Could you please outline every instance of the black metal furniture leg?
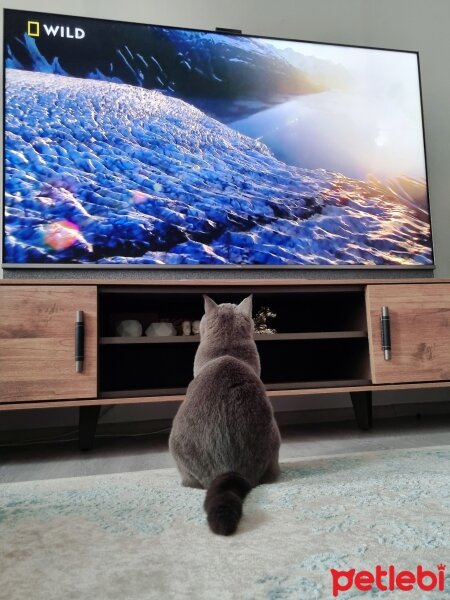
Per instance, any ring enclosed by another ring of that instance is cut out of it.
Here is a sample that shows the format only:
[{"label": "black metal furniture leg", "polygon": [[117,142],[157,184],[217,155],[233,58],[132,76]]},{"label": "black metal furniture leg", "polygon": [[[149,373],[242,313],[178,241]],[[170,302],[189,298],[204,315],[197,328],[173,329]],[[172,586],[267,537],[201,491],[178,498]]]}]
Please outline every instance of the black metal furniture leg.
[{"label": "black metal furniture leg", "polygon": [[94,445],[94,441],[97,424],[97,420],[100,412],[101,406],[97,406],[82,406],[79,410],[79,448],[84,451],[92,449]]},{"label": "black metal furniture leg", "polygon": [[355,416],[358,426],[362,430],[369,430],[372,426],[372,392],[368,391],[366,392],[352,392],[350,393]]}]

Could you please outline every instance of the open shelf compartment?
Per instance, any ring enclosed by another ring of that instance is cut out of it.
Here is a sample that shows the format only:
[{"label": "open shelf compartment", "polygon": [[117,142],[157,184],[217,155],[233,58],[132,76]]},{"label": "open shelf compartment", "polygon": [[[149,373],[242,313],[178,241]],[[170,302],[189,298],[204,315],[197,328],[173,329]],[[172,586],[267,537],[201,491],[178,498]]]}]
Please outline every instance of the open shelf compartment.
[{"label": "open shelf compartment", "polygon": [[[331,332],[367,332],[363,286],[342,287],[336,286],[333,291],[326,294],[315,285],[298,291],[288,293],[284,290],[260,291],[253,294],[253,316],[262,307],[269,306],[272,311],[276,313],[276,317],[268,319],[268,327],[275,328],[278,334],[296,334]],[[121,292],[121,288],[101,290],[99,299],[101,320],[99,330],[100,339],[115,337],[117,324],[123,319],[135,319],[141,322],[144,333],[150,322],[167,320],[180,323],[184,320],[199,320],[203,314],[203,300],[202,293],[207,293],[218,303],[227,302],[238,303],[253,290],[244,288],[240,291],[226,292],[211,291],[205,286],[205,290],[157,292],[152,289],[126,290]]]},{"label": "open shelf compartment", "polygon": [[[370,384],[367,339],[362,338],[265,342],[258,343],[262,369],[261,377],[268,389],[292,389],[306,387],[332,387]],[[193,363],[197,344],[159,344],[140,345],[106,345],[100,354],[100,388],[102,392],[133,392],[133,390],[146,390],[147,395],[152,395],[151,390],[158,396],[164,389],[169,393],[183,393],[192,378]]]},{"label": "open shelf compartment", "polygon": [[[363,288],[336,286],[332,293],[325,294],[314,286],[288,293],[284,290],[260,291],[253,294],[254,315],[261,306],[269,306],[278,316],[268,322],[268,326],[277,329],[277,334],[255,334],[262,367],[261,377],[268,390],[363,385],[370,383],[369,357]],[[199,336],[183,336],[123,338],[116,335],[116,325],[122,319],[138,319],[144,330],[151,322],[160,320],[199,320],[203,313],[203,293],[208,293],[217,303],[228,302],[238,303],[252,291],[248,288],[237,291],[214,291],[206,289],[168,291],[118,289],[100,292],[99,357],[100,392],[103,397],[114,397],[140,395],[152,396],[183,394],[193,375],[193,363],[199,340]]]}]

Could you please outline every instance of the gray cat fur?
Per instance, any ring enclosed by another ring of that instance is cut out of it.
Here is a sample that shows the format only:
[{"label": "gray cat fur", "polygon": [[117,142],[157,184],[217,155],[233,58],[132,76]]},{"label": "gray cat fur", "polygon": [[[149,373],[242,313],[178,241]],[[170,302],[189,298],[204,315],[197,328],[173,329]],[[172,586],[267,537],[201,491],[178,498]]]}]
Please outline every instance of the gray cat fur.
[{"label": "gray cat fur", "polygon": [[252,306],[252,296],[247,297],[238,305],[228,303],[217,305],[209,296],[204,296],[205,312],[200,324],[200,343],[194,360],[194,377],[187,390],[186,396],[175,417],[169,440],[169,446],[182,477],[182,484],[186,486],[208,488],[214,479],[220,475],[231,471],[239,473],[254,487],[260,483],[274,481],[279,473],[278,455],[280,444],[280,434],[273,415],[273,411],[260,378],[260,361],[253,335]]}]

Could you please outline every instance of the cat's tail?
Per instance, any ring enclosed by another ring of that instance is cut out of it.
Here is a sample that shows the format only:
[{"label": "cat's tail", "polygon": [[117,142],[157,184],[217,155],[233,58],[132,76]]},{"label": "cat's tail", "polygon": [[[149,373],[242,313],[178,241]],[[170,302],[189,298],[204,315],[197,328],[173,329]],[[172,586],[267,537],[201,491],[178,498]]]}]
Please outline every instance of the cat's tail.
[{"label": "cat's tail", "polygon": [[251,489],[250,483],[242,476],[236,472],[229,472],[216,477],[209,486],[206,495],[204,505],[207,515],[208,524],[213,532],[220,535],[229,535],[235,532],[242,515],[242,509],[243,501]]}]

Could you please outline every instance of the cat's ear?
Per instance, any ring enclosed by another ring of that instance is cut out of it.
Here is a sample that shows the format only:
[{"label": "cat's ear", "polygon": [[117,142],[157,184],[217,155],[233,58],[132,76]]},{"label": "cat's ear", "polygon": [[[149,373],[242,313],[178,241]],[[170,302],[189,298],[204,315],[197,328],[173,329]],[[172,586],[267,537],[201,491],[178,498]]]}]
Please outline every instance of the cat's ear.
[{"label": "cat's ear", "polygon": [[217,308],[217,304],[210,297],[206,295],[203,295],[204,301],[204,306],[205,314],[209,313],[213,310]]},{"label": "cat's ear", "polygon": [[252,315],[252,295],[250,295],[241,302],[238,306],[238,310],[242,313],[250,317],[251,319]]}]

